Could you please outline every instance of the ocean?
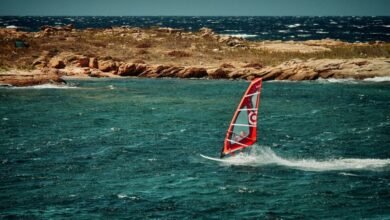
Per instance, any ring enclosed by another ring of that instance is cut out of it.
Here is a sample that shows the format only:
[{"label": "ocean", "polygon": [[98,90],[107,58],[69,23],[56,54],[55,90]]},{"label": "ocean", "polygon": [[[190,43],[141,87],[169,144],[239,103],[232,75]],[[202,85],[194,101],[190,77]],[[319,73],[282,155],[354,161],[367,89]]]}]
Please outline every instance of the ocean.
[{"label": "ocean", "polygon": [[389,41],[390,35],[390,17],[382,17],[378,16],[368,17],[351,16],[341,17],[306,17],[296,16],[274,17],[205,17],[165,16],[161,17],[157,16],[141,16],[137,17],[125,16],[110,17],[100,16],[81,16],[77,17],[61,16],[49,17],[51,16],[25,16],[21,17],[11,16],[0,16],[0,27],[5,27],[16,26],[28,31],[38,31],[41,26],[46,25],[51,25],[53,26],[71,24],[80,29],[89,28],[109,28],[113,26],[150,27],[164,27],[181,28],[188,31],[196,31],[203,27],[211,28],[220,34],[242,37],[251,40],[281,40],[285,41],[292,40],[298,41],[305,40],[331,38],[351,42]]},{"label": "ocean", "polygon": [[258,125],[258,142],[249,155],[238,155],[224,163],[203,159],[200,154],[218,158],[228,125],[242,95],[248,85],[248,81],[211,80],[150,79],[126,78],[128,79],[71,80],[67,86],[44,85],[20,88],[0,88],[0,219],[61,219],[65,218],[88,219],[102,218],[157,219],[381,219],[390,219],[390,81],[321,80],[306,82],[270,81],[263,83]]}]

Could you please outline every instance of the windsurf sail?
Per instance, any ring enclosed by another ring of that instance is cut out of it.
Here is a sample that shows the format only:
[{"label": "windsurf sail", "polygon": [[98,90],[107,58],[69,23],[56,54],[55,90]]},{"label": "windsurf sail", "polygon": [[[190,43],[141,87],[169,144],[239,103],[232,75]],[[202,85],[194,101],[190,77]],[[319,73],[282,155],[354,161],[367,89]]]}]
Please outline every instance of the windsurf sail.
[{"label": "windsurf sail", "polygon": [[257,79],[253,80],[247,89],[240,102],[234,115],[227,132],[223,147],[221,153],[221,158],[227,155],[232,154],[236,151],[249,147],[255,143],[257,139],[257,119],[258,109],[260,101],[260,97],[262,84],[262,78]]}]

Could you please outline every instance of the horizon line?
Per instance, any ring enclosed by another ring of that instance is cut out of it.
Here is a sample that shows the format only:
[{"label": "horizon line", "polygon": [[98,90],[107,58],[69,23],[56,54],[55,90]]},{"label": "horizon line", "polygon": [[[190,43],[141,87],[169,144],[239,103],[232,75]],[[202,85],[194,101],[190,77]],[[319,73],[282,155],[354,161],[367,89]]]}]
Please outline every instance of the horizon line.
[{"label": "horizon line", "polygon": [[37,15],[33,14],[29,15],[11,15],[3,14],[5,15],[0,14],[0,17],[390,17],[390,15]]}]

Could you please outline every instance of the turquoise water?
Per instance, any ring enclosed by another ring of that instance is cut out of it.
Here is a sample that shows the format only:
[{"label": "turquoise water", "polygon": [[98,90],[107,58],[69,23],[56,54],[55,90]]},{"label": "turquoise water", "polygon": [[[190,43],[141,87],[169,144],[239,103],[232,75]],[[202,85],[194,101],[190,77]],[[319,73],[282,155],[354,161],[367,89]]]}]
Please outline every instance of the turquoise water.
[{"label": "turquoise water", "polygon": [[280,219],[357,218],[390,219],[390,83],[354,82],[331,83],[326,81],[306,82],[263,82],[259,121],[259,143],[249,155],[240,155],[223,163],[204,159],[199,154],[218,157],[225,133],[235,108],[248,84],[244,81],[227,81],[160,79],[122,79],[118,80],[97,80],[73,81],[73,86],[60,87],[0,88],[0,216],[4,218],[73,218],[84,219],[107,218],[152,218],[171,219],[214,218],[235,219],[239,218]]}]

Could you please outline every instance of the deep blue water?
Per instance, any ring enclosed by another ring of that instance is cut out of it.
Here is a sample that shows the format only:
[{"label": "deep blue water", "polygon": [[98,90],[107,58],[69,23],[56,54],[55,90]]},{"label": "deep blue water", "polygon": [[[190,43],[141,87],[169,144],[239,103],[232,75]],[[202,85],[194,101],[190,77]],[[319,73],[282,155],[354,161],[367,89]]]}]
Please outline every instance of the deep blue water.
[{"label": "deep blue water", "polygon": [[217,33],[241,36],[249,39],[258,40],[299,40],[320,39],[329,38],[352,42],[359,41],[363,42],[380,40],[389,42],[390,36],[390,17],[302,17],[298,16],[274,17],[187,17],[173,17],[169,16],[161,17],[133,17],[129,16],[107,17],[102,16],[92,17],[80,16],[82,17],[51,17],[47,16],[41,17],[33,17],[29,16],[21,17],[4,16],[0,18],[0,27],[5,27],[13,25],[21,27],[29,31],[37,31],[42,25],[58,25],[73,24],[78,28],[108,28],[114,26],[124,26],[147,27],[158,26],[167,27],[182,28],[189,31],[196,31],[200,28],[207,27],[214,29]]},{"label": "deep blue water", "polygon": [[225,133],[237,104],[248,84],[244,81],[211,80],[147,79],[112,79],[74,81],[74,87],[56,88],[0,88],[0,218],[69,218],[84,219],[107,218],[142,218],[177,219],[208,218],[237,219],[241,218],[274,219],[358,219],[362,218],[379,219],[390,219],[390,83],[358,82],[330,83],[325,81],[305,82],[263,82],[259,122],[259,142],[250,155],[229,159],[231,163],[221,163],[204,159],[199,154],[218,157]]}]

